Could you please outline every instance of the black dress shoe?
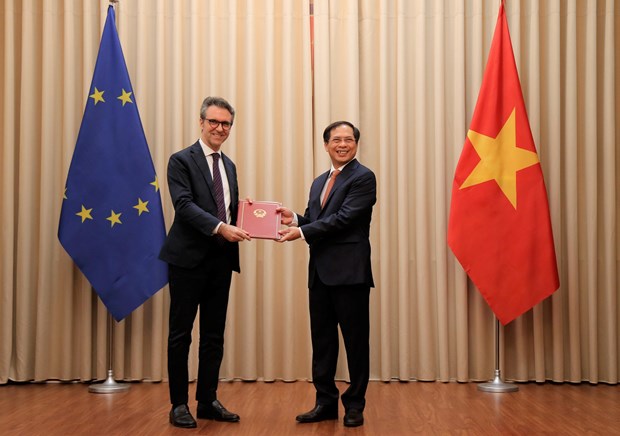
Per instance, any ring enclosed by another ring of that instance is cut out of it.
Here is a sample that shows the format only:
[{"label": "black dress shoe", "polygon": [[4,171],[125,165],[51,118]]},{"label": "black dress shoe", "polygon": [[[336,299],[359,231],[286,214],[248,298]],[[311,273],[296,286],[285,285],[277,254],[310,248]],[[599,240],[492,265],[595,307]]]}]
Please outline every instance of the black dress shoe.
[{"label": "black dress shoe", "polygon": [[173,406],[169,414],[170,423],[177,427],[186,428],[196,428],[197,424],[189,411],[187,404],[183,404],[175,407]]},{"label": "black dress shoe", "polygon": [[355,409],[350,409],[346,411],[344,419],[344,425],[347,427],[355,427],[363,425],[364,421],[363,414],[361,410]]},{"label": "black dress shoe", "polygon": [[337,405],[332,406],[317,404],[313,409],[306,413],[298,415],[296,418],[297,421],[301,423],[307,423],[318,422],[326,420],[331,420],[338,419],[338,410]]},{"label": "black dress shoe", "polygon": [[240,421],[240,417],[236,414],[228,411],[218,400],[214,400],[213,402],[209,403],[203,403],[199,402],[197,408],[197,417],[201,419],[210,419],[218,421],[231,422],[236,422]]}]

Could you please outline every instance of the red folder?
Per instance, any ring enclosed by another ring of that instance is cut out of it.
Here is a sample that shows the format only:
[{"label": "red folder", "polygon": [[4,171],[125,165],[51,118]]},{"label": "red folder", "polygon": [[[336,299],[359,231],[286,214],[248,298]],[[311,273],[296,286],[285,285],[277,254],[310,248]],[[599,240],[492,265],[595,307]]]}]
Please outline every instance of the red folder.
[{"label": "red folder", "polygon": [[276,240],[280,238],[279,231],[281,224],[281,213],[276,212],[276,208],[282,205],[281,203],[269,201],[254,201],[250,204],[247,200],[240,200],[238,207],[237,226],[249,232],[252,238],[267,239],[272,239]]}]

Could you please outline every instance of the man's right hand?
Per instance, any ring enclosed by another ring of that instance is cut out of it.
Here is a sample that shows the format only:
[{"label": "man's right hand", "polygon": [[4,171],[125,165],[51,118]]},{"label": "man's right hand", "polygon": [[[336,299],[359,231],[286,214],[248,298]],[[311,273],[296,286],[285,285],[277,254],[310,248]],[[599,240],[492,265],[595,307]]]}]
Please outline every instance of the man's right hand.
[{"label": "man's right hand", "polygon": [[218,233],[228,241],[231,242],[239,242],[245,240],[251,240],[250,234],[246,231],[238,227],[231,225],[223,223],[218,229]]}]

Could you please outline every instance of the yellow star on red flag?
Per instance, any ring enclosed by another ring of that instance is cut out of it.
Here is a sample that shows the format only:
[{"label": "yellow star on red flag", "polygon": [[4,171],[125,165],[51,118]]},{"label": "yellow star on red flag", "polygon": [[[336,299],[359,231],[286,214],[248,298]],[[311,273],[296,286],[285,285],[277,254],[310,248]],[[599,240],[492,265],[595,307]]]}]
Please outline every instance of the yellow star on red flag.
[{"label": "yellow star on red flag", "polygon": [[468,137],[481,160],[460,187],[462,189],[492,180],[495,180],[504,194],[516,210],[517,206],[517,185],[516,180],[518,171],[538,163],[539,159],[536,153],[518,147],[516,141],[516,109],[513,110],[496,137],[490,137],[469,129]]}]

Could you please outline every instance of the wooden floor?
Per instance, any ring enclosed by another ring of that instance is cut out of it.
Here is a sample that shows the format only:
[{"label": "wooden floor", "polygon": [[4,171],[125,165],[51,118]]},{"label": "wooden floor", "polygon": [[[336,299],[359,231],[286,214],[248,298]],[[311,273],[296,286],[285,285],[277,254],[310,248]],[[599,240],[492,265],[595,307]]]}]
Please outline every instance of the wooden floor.
[{"label": "wooden floor", "polygon": [[[241,416],[240,423],[223,423],[199,419],[197,429],[176,429],[168,423],[168,383],[131,383],[129,391],[111,394],[90,393],[87,385],[77,383],[13,384],[0,386],[0,435],[189,435],[193,434],[242,435],[452,435],[533,435],[537,434],[570,435],[607,435],[620,434],[620,387],[607,385],[533,384],[518,384],[519,391],[512,393],[490,393],[479,391],[474,383],[467,384],[430,382],[391,383],[371,382],[368,391],[364,427],[347,428],[342,425],[342,405],[339,420],[310,424],[296,424],[295,416],[310,409],[314,402],[314,387],[309,383],[221,382],[218,397],[224,405]],[[195,413],[194,388],[194,383],[190,387],[190,409]],[[341,392],[347,387],[341,383]]]}]

